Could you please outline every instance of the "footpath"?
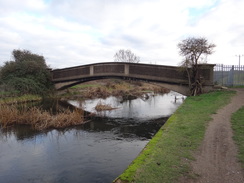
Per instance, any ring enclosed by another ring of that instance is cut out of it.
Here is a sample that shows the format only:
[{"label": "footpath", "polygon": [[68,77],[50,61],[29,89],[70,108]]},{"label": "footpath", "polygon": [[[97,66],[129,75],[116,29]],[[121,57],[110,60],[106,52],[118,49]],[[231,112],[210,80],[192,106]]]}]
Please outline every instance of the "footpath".
[{"label": "footpath", "polygon": [[238,92],[232,99],[230,103],[224,107],[217,111],[217,113],[212,116],[213,120],[209,124],[206,131],[204,139],[200,147],[195,154],[195,158],[196,160],[191,163],[192,170],[191,174],[197,175],[197,179],[190,179],[185,177],[181,178],[179,182],[184,183],[244,183],[244,172],[242,169],[240,164],[237,159],[237,148],[232,138],[233,134],[230,121],[232,114],[242,107],[244,104],[244,89],[234,89]]}]

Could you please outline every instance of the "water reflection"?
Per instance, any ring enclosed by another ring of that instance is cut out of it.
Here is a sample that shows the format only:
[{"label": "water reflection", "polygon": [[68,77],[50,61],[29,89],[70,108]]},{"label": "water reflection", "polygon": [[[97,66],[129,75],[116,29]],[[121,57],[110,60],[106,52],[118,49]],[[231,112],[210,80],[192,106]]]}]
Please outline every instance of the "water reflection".
[{"label": "water reflection", "polygon": [[[101,129],[95,125],[91,129],[87,127],[90,130],[83,130],[82,127],[68,129],[63,131],[57,130],[53,130],[43,133],[36,133],[35,135],[25,136],[24,133],[15,131],[22,130],[16,128],[9,131],[1,131],[0,146],[1,144],[0,159],[0,182],[10,183],[15,182],[25,183],[26,182],[108,182],[112,182],[113,179],[120,174],[137,155],[146,144],[148,140],[129,135],[125,138],[121,138],[126,136],[120,136],[121,131],[119,132],[111,128]],[[26,127],[25,131],[32,133],[30,128]],[[130,132],[124,130],[125,134]]]},{"label": "water reflection", "polygon": [[138,121],[134,119],[124,119],[118,118],[114,119],[108,118],[97,118],[92,121],[89,123],[85,124],[82,128],[85,130],[99,132],[105,131],[109,131],[115,135],[113,136],[116,136],[126,138],[131,137],[145,139],[150,139],[166,121],[169,118],[168,117],[157,119],[153,119],[146,121]]},{"label": "water reflection", "polygon": [[[64,135],[68,131],[76,131],[76,134],[78,131],[97,132],[109,132],[114,135],[115,138],[129,138],[131,137],[139,139],[150,139],[165,122],[167,121],[168,117],[157,119],[153,119],[145,121],[138,121],[134,119],[130,119],[116,118],[117,119],[108,118],[96,117],[89,122],[79,126],[62,129],[57,130],[58,135]],[[54,130],[39,131],[31,129],[31,127],[27,125],[17,125],[17,126],[6,128],[0,130],[0,140],[7,139],[14,135],[17,141],[25,140],[34,138],[40,135],[45,136],[51,131]]]},{"label": "water reflection", "polygon": [[[165,122],[170,114],[182,103],[179,100],[174,102],[175,93],[171,93],[160,97],[154,97],[146,102],[140,99],[129,102],[120,103],[120,101],[116,101],[112,104],[119,106],[119,109],[109,113],[101,114],[107,117],[96,117],[86,124],[61,130],[49,130],[42,132],[35,131],[27,126],[17,126],[6,129],[0,129],[0,182],[9,183],[15,182],[22,183],[31,182],[35,183],[44,182],[48,182],[61,183],[70,182],[74,183],[79,182],[87,182],[92,183],[99,182],[103,183],[111,182],[123,171],[145,146],[149,140]],[[58,102],[54,104],[50,104],[48,108],[52,108],[54,105],[58,105],[59,109],[68,107],[65,103]],[[80,105],[85,105],[86,109],[93,110],[93,105],[90,100]],[[72,102],[78,104],[77,100]]]},{"label": "water reflection", "polygon": [[[165,117],[171,115],[178,107],[178,106],[182,104],[184,97],[178,93],[174,92],[170,92],[170,93],[162,95],[155,95],[151,93],[149,98],[146,100],[139,98],[134,100],[130,100],[122,102],[121,98],[112,97],[112,96],[105,99],[97,99],[82,101],[70,100],[69,103],[77,107],[83,108],[87,111],[95,113],[101,116],[105,116],[111,118],[120,118],[133,119],[148,120],[148,119]],[[110,106],[118,109],[108,111],[96,112],[95,107],[99,103],[112,105]]]}]

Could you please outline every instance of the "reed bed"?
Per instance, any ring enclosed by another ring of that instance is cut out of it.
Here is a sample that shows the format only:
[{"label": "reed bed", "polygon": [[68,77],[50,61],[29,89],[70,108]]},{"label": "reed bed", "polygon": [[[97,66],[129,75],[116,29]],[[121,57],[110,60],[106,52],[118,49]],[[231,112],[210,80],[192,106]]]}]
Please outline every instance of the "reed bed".
[{"label": "reed bed", "polygon": [[114,80],[116,81],[110,80],[106,80],[108,81],[102,82],[100,83],[100,87],[97,83],[96,87],[92,87],[82,88],[81,90],[75,91],[75,88],[73,88],[73,92],[76,92],[75,95],[82,94],[83,99],[84,98],[106,98],[110,96],[121,97],[133,96],[137,97],[141,97],[146,92],[153,92],[156,94],[162,94],[170,92],[171,91],[167,89],[162,87],[162,86],[150,83],[145,83],[138,81],[126,81]]},{"label": "reed bed", "polygon": [[111,95],[109,90],[104,87],[99,87],[95,88],[91,88],[85,92],[84,92],[83,96],[84,94],[84,98],[106,98],[110,96]]},{"label": "reed bed", "polygon": [[43,130],[51,128],[63,128],[71,126],[78,125],[85,123],[84,116],[84,111],[80,109],[76,109],[72,111],[68,110],[68,109],[62,112],[55,115],[53,115],[47,111],[42,110],[39,108],[35,107],[18,109],[16,105],[1,105],[0,108],[0,124],[2,128],[4,128],[17,124],[24,124],[31,125],[33,129],[38,130]]}]

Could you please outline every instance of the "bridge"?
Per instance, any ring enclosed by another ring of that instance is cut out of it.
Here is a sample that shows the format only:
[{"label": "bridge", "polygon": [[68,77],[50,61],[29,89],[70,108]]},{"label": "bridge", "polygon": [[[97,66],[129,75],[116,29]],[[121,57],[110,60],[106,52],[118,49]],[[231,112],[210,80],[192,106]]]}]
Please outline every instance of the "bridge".
[{"label": "bridge", "polygon": [[[60,69],[56,69],[51,71],[52,77],[52,81],[54,82],[56,89],[60,90],[85,82],[95,80],[111,78],[127,79],[140,80],[151,82],[156,82],[161,83],[164,87],[182,94],[188,96],[190,95],[188,84],[188,80],[186,71],[181,71],[179,67],[158,65],[148,64],[130,63],[120,62],[105,62],[103,63],[98,63]],[[204,79],[203,91],[207,92],[213,89],[213,70],[214,64],[203,64],[199,66],[200,70],[200,74]]]}]

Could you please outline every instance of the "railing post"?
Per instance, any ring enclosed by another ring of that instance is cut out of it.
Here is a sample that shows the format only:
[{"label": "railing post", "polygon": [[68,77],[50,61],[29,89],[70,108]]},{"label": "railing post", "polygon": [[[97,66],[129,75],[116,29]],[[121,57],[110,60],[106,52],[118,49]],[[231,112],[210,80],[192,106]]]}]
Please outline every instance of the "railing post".
[{"label": "railing post", "polygon": [[94,66],[92,64],[90,67],[90,76],[93,76],[94,74]]},{"label": "railing post", "polygon": [[125,64],[125,73],[123,74],[128,75],[129,75],[129,64]]}]

